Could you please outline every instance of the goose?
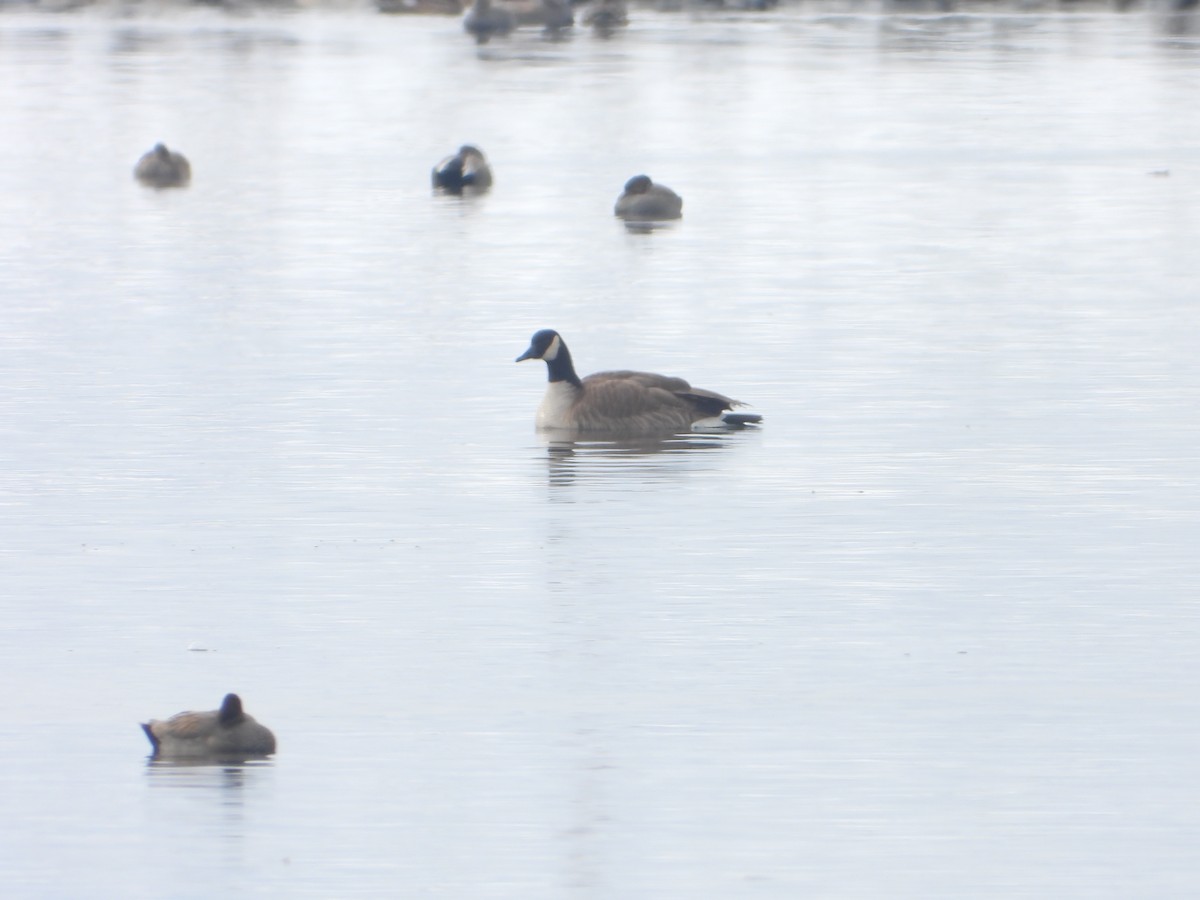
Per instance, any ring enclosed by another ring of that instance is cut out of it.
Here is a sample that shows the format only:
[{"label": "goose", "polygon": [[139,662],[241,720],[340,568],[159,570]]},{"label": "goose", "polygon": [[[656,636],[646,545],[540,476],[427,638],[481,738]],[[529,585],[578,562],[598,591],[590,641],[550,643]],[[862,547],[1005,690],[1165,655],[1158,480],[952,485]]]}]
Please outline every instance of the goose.
[{"label": "goose", "polygon": [[463,19],[464,30],[473,35],[479,44],[486,43],[492,36],[509,34],[517,25],[517,19],[509,10],[492,4],[490,0],[475,0]]},{"label": "goose", "polygon": [[548,370],[548,386],[537,414],[536,424],[539,430],[563,430],[621,436],[666,435],[690,431],[697,425],[703,427],[738,428],[761,422],[761,415],[728,413],[724,411],[746,404],[715,392],[692,387],[682,378],[635,371],[611,371],[596,373],[581,379],[576,374],[568,348],[560,334],[549,328],[534,333],[529,348],[515,360],[540,359],[546,362]]},{"label": "goose", "polygon": [[462,193],[464,189],[485,190],[491,186],[493,180],[491,170],[482,152],[476,147],[464,144],[456,153],[443,159],[432,171],[432,182],[435,189],[441,189],[451,193]]},{"label": "goose", "polygon": [[134,170],[135,177],[144,184],[158,188],[181,187],[190,182],[191,170],[189,162],[182,154],[171,151],[161,141],[140,158]]},{"label": "goose", "polygon": [[243,711],[241,699],[231,692],[224,697],[220,709],[200,712],[182,712],[164,720],[151,720],[141,725],[153,748],[153,756],[160,758],[191,758],[204,757],[227,758],[266,756],[275,752],[276,740],[272,732]]},{"label": "goose", "polygon": [[616,202],[613,214],[624,219],[640,221],[674,219],[681,218],[683,201],[676,193],[666,186],[653,183],[650,177],[645,175],[637,175],[626,182],[623,192]]}]

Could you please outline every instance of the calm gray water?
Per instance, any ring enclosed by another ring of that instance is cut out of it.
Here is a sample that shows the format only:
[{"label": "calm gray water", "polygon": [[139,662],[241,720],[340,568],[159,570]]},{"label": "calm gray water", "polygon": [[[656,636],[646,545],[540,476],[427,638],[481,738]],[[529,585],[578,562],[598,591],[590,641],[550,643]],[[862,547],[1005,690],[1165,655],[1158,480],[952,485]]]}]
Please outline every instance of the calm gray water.
[{"label": "calm gray water", "polygon": [[[623,33],[547,40],[531,29],[477,48],[452,17],[381,16],[366,8],[240,14],[146,5],[55,14],[10,7],[0,14],[0,684],[0,890],[19,897],[800,898],[1194,897],[1200,878],[1200,571],[1200,309],[1200,43],[1194,23],[1147,9],[974,7],[946,15],[805,4],[763,14],[635,8]],[[545,366],[512,361],[541,326],[562,331],[582,372],[624,366],[670,372],[749,402],[768,419],[763,430],[634,449],[597,444],[548,449],[531,429]],[[241,767],[148,767],[139,720],[215,705],[231,690],[280,737],[274,760]],[[684,195],[684,220],[649,234],[626,231],[610,213],[624,180],[644,171]],[[432,197],[429,167],[465,140],[486,150],[498,179],[487,197]],[[158,139],[188,154],[195,174],[188,190],[152,192],[131,180],[133,162]]]}]

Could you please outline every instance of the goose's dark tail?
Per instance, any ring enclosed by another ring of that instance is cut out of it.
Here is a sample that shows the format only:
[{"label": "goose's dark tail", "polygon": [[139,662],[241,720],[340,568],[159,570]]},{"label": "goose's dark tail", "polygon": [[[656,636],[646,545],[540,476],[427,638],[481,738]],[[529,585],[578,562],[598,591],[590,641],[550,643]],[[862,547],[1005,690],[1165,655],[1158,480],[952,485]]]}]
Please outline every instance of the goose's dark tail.
[{"label": "goose's dark tail", "polygon": [[159,739],[154,735],[149,724],[150,723],[141,723],[141,726],[152,745],[155,752],[159,749],[160,743]]},{"label": "goose's dark tail", "polygon": [[763,417],[759,414],[743,413],[726,413],[721,417],[721,421],[726,425],[731,427],[740,428],[761,423]]}]

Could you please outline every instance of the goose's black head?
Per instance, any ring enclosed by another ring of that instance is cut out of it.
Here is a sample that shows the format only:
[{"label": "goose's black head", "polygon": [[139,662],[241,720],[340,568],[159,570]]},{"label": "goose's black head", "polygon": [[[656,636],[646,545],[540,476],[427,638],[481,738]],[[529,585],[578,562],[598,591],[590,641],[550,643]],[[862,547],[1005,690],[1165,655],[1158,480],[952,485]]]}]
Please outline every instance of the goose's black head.
[{"label": "goose's black head", "polygon": [[551,382],[566,381],[578,385],[580,381],[574,370],[569,350],[558,332],[551,329],[543,329],[533,335],[529,348],[517,358],[516,363],[528,359],[540,359],[546,361],[548,368],[548,377]]},{"label": "goose's black head", "polygon": [[218,718],[219,723],[224,726],[230,726],[235,724],[243,718],[243,711],[241,702],[238,695],[230,693],[225,696],[220,707]]},{"label": "goose's black head", "polygon": [[542,329],[533,335],[529,348],[515,360],[519,362],[528,359],[541,359],[548,362],[554,359],[560,349],[564,347],[560,335],[552,329]]},{"label": "goose's black head", "polygon": [[629,194],[641,194],[645,193],[650,189],[652,182],[649,176],[645,175],[638,175],[628,180],[624,187],[624,193]]}]

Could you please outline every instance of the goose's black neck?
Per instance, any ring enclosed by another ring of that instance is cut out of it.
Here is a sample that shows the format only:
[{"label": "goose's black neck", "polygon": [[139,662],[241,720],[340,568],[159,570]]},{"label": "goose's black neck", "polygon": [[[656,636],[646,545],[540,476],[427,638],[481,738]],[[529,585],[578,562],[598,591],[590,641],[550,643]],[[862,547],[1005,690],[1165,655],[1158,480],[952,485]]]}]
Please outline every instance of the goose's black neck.
[{"label": "goose's black neck", "polygon": [[550,383],[565,381],[570,383],[577,387],[581,387],[582,383],[575,371],[570,353],[567,347],[560,337],[558,350],[554,358],[545,360],[548,368],[548,379]]}]

